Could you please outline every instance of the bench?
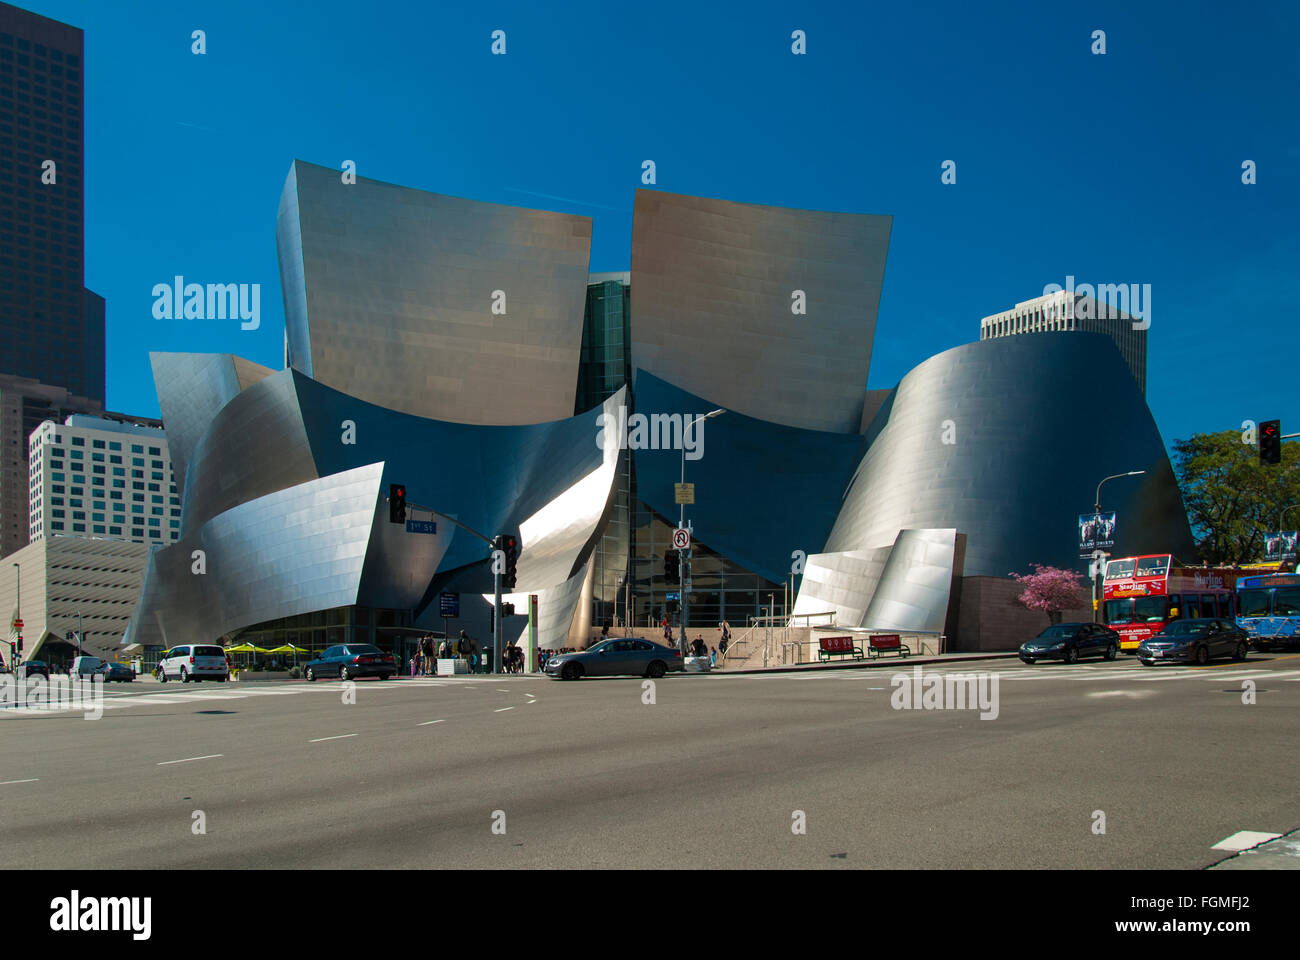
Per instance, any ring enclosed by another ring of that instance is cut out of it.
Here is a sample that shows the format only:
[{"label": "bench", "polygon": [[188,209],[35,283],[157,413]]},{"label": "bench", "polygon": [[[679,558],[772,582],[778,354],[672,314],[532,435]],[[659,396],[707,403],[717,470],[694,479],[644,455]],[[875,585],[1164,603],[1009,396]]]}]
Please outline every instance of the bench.
[{"label": "bench", "polygon": [[818,658],[822,661],[828,661],[835,656],[851,656],[856,659],[863,659],[864,655],[861,647],[854,644],[854,638],[850,636],[826,637],[819,638]]},{"label": "bench", "polygon": [[878,635],[870,637],[868,651],[872,659],[879,658],[882,654],[891,652],[901,657],[908,657],[911,652],[908,646],[902,643],[900,635]]}]

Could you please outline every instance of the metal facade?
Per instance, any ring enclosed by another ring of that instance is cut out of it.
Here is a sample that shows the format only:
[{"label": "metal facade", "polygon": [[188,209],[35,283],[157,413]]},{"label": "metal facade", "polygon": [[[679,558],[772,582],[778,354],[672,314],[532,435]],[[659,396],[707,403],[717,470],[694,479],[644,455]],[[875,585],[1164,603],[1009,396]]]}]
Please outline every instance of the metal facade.
[{"label": "metal facade", "polygon": [[[787,209],[644,190],[636,191],[631,258],[632,364],[715,404],[772,423],[812,430],[857,433],[859,428],[893,217]],[[791,312],[796,289],[806,296],[806,315]]]},{"label": "metal facade", "polygon": [[[605,448],[597,445],[596,413],[626,404],[627,389],[616,392],[598,411],[545,424],[490,427],[441,422],[386,410],[325,386],[294,370],[283,370],[236,392],[210,420],[194,447],[185,497],[182,539],[153,555],[130,639],[147,645],[207,639],[268,620],[350,604],[424,612],[451,580],[467,589],[491,588],[486,545],[417,505],[448,513],[484,534],[511,533],[521,536],[518,590],[535,591],[562,585],[584,570],[611,503],[621,447],[614,432]],[[414,533],[387,520],[387,485],[395,481],[408,487],[408,519],[434,519],[436,533]],[[183,367],[209,369],[190,360],[174,363],[161,356],[154,365],[168,375]],[[205,572],[194,574],[194,550],[203,550]]]},{"label": "metal facade", "polygon": [[1104,508],[1120,512],[1115,555],[1166,551],[1188,559],[1196,553],[1181,498],[1161,437],[1138,387],[1112,340],[1096,333],[1044,333],[970,343],[936,355],[907,373],[866,432],[869,447],[857,470],[824,552],[862,550],[889,544],[905,529],[952,528],[967,536],[964,574],[1005,577],[1036,562],[1070,568],[1078,565],[1076,514],[1091,511],[1099,480],[1109,475],[1146,469],[1147,475],[1110,482],[1102,491]]},{"label": "metal facade", "polygon": [[[573,414],[587,285],[592,222],[589,218],[472,201],[360,178],[345,185],[339,171],[296,161],[285,184],[277,228],[289,356],[295,369],[346,393],[388,409],[446,421],[476,424],[528,424],[559,420]],[[493,313],[495,292],[504,294],[504,314]]]},{"label": "metal facade", "polygon": [[150,357],[161,414],[166,425],[167,437],[178,493],[184,495],[186,473],[195,448],[215,416],[244,388],[272,374],[270,369],[230,354],[151,353]]}]

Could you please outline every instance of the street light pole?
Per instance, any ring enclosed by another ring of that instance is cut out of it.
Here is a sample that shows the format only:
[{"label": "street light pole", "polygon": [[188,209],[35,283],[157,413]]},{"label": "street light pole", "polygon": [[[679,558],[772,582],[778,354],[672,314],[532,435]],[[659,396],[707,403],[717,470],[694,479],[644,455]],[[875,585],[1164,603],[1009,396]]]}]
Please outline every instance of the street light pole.
[{"label": "street light pole", "polygon": [[[693,547],[693,542],[690,548],[679,550],[679,562],[678,566],[681,598],[681,629],[679,638],[683,659],[687,656],[689,648],[687,640],[687,627],[689,611],[689,572],[690,558]],[[686,437],[697,423],[722,415],[726,411],[720,408],[693,419],[683,430],[681,460],[681,484],[685,485],[685,465]],[[685,528],[684,503],[679,505],[679,528]]]},{"label": "street light pole", "polygon": [[[16,613],[15,618],[18,622],[22,622],[21,609],[21,570],[20,563],[15,562],[11,564],[16,570]],[[11,646],[11,667],[16,678],[18,674],[18,642],[21,637],[21,629],[16,632],[15,641]]]},{"label": "street light pole", "polygon": [[1286,513],[1296,507],[1300,506],[1300,502],[1296,502],[1287,505],[1282,508],[1279,513],[1278,527],[1277,528],[1279,532],[1283,529],[1283,519]]},{"label": "street light pole", "polygon": [[[1099,622],[1099,596],[1101,592],[1099,586],[1103,572],[1094,558],[1094,567],[1092,579],[1092,594],[1094,622]],[[1146,470],[1138,470],[1109,476],[1102,479],[1097,486],[1094,507],[1094,517],[1099,517],[1101,512],[1100,501],[1100,491],[1105,482],[1114,479],[1131,476],[1145,475]]]}]

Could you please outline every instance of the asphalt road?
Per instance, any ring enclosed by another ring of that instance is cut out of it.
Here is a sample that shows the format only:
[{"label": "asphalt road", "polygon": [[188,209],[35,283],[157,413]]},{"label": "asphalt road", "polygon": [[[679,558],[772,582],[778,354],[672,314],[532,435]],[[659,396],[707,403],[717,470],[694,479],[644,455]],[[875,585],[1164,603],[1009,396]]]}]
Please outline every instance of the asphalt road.
[{"label": "asphalt road", "polygon": [[[92,722],[77,713],[0,716],[0,868],[714,867],[945,868],[1201,868],[1227,856],[1210,846],[1241,829],[1283,833],[1300,826],[1294,750],[1300,728],[1300,657],[1254,654],[1246,664],[1141,669],[1132,659],[1065,666],[999,661],[954,665],[935,672],[998,672],[998,718],[983,721],[970,710],[899,710],[891,706],[891,675],[913,667],[757,676],[670,676],[656,683],[654,704],[643,703],[643,680],[617,679],[562,683],[540,678],[360,681],[349,705],[339,683],[121,685],[108,692],[114,707]],[[1256,682],[1257,703],[1242,704],[1242,679]],[[1094,810],[1105,812],[1105,835],[1093,833]],[[804,811],[807,833],[793,833],[794,811]]]}]

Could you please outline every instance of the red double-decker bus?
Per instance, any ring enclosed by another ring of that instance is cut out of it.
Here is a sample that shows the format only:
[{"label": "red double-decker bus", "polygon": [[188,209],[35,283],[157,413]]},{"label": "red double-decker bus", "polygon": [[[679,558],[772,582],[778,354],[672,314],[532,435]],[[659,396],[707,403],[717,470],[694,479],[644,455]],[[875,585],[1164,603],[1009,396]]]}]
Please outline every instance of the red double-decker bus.
[{"label": "red double-decker bus", "polygon": [[1142,641],[1162,631],[1167,624],[1175,620],[1207,617],[1231,619],[1235,616],[1235,584],[1240,571],[1232,569],[1181,566],[1171,555],[1163,554],[1113,559],[1107,563],[1103,583],[1101,620],[1122,636],[1121,649],[1133,653]]}]

